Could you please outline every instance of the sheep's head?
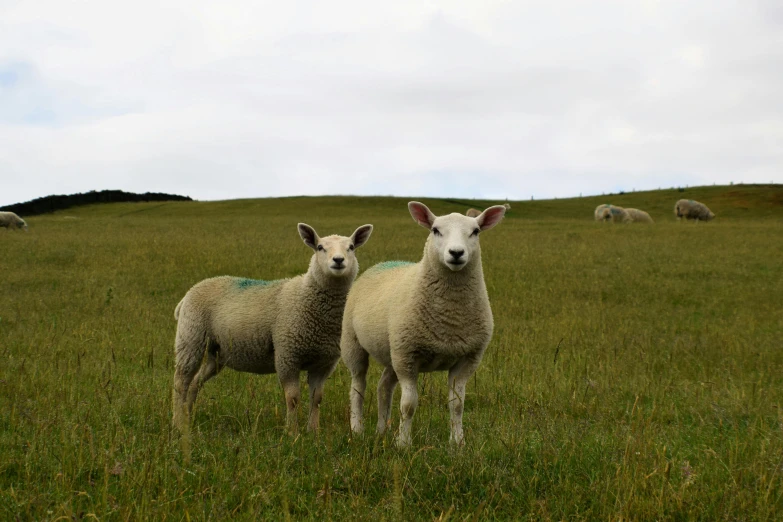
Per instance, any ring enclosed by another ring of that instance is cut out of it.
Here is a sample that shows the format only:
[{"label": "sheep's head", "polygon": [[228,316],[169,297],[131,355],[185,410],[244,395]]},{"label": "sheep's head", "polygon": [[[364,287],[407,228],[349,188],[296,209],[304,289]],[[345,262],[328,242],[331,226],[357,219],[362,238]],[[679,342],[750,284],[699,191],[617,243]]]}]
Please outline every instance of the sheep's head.
[{"label": "sheep's head", "polygon": [[606,207],[601,211],[600,215],[600,219],[603,221],[611,221],[613,217],[613,213],[611,208],[610,207]]},{"label": "sheep's head", "polygon": [[456,213],[443,216],[435,216],[424,204],[413,201],[408,204],[411,215],[418,224],[431,231],[426,247],[431,255],[442,265],[453,271],[459,271],[468,266],[475,257],[480,254],[478,237],[481,232],[492,228],[500,222],[504,216],[506,209],[503,205],[491,206],[476,217],[471,217]]},{"label": "sheep's head", "polygon": [[360,227],[349,237],[334,235],[321,238],[311,226],[299,222],[298,227],[299,233],[305,244],[314,250],[314,262],[320,270],[323,275],[335,278],[355,277],[358,272],[358,265],[355,255],[355,249],[363,245],[369,238],[373,229],[372,225],[364,225]]}]

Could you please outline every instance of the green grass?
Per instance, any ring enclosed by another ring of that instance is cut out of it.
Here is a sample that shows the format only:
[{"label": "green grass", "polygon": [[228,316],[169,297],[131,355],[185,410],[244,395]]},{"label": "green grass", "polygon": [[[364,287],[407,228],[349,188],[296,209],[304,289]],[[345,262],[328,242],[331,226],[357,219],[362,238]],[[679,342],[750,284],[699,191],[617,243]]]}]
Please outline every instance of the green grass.
[{"label": "green grass", "polygon": [[[0,232],[0,519],[45,520],[97,517],[101,520],[225,519],[488,520],[653,520],[774,520],[783,511],[783,190],[780,186],[706,187],[565,200],[516,202],[503,224],[482,236],[483,262],[496,325],[494,338],[468,390],[465,413],[466,447],[450,448],[445,374],[422,375],[412,450],[396,450],[392,435],[351,438],[348,419],[349,376],[341,364],[326,386],[320,434],[289,437],[284,430],[285,405],[276,378],[223,371],[198,396],[188,462],[180,439],[169,427],[173,369],[174,307],[190,286],[204,278],[224,274],[264,280],[282,279],[305,271],[310,254],[297,235],[296,223],[306,221],[323,234],[349,234],[362,223],[375,224],[374,236],[357,254],[363,269],[385,260],[419,260],[426,234],[407,214],[406,199],[345,197],[101,205],[30,218],[30,233]],[[646,209],[658,223],[652,226],[594,224],[593,208],[603,202]],[[703,201],[719,216],[712,223],[675,223],[672,206],[679,197]],[[439,215],[493,202],[423,199]],[[379,367],[372,365],[368,383],[367,424],[374,425]]]}]

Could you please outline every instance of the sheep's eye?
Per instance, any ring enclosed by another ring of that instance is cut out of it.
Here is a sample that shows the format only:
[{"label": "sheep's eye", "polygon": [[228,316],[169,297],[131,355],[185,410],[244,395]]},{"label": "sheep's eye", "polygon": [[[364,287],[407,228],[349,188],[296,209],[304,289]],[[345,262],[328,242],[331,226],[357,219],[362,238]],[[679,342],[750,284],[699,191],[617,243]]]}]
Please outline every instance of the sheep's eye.
[{"label": "sheep's eye", "polygon": [[433,227],[432,231],[434,235],[438,236],[442,235],[441,234],[439,230],[440,229],[434,228]]},{"label": "sheep's eye", "polygon": [[473,230],[472,234],[473,236],[477,236],[479,234],[480,230],[481,229],[477,228]]},{"label": "sheep's eye", "polygon": [[355,248],[355,247],[353,244],[349,246],[349,251],[353,251]]},{"label": "sheep's eye", "polygon": [[317,247],[318,252],[319,251],[323,251],[324,249],[323,245],[319,244]]}]

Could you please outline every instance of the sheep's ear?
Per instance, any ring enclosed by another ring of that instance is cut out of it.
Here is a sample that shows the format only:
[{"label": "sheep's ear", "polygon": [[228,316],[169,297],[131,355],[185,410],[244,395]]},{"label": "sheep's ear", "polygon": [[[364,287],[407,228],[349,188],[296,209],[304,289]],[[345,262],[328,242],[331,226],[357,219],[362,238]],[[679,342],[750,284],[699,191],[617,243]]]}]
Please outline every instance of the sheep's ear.
[{"label": "sheep's ear", "polygon": [[418,224],[427,229],[431,229],[436,217],[428,208],[427,206],[419,202],[412,201],[407,204],[412,217]]},{"label": "sheep's ear", "polygon": [[506,209],[503,205],[497,205],[488,208],[476,218],[479,226],[482,231],[490,229],[497,225],[503,219]]},{"label": "sheep's ear", "polygon": [[474,217],[472,218],[478,217],[481,213],[481,211],[471,208],[466,211],[465,215],[469,217]]},{"label": "sheep's ear", "polygon": [[315,250],[318,244],[319,238],[314,228],[304,223],[298,223],[298,230],[301,237],[306,245]]},{"label": "sheep's ear", "polygon": [[352,234],[351,239],[355,248],[358,248],[367,242],[373,230],[373,225],[367,224],[356,229],[356,231]]}]

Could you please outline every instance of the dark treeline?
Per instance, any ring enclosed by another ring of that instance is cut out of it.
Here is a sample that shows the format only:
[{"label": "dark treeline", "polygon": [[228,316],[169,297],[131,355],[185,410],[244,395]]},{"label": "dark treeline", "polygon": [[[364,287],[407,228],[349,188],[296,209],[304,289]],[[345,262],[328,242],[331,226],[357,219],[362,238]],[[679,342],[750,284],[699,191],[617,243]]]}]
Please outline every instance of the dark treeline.
[{"label": "dark treeline", "polygon": [[134,202],[171,201],[192,201],[192,198],[185,196],[149,192],[141,194],[126,192],[119,190],[105,190],[67,195],[52,195],[39,198],[26,202],[0,207],[0,210],[14,212],[22,217],[48,213],[77,206],[100,203]]}]

